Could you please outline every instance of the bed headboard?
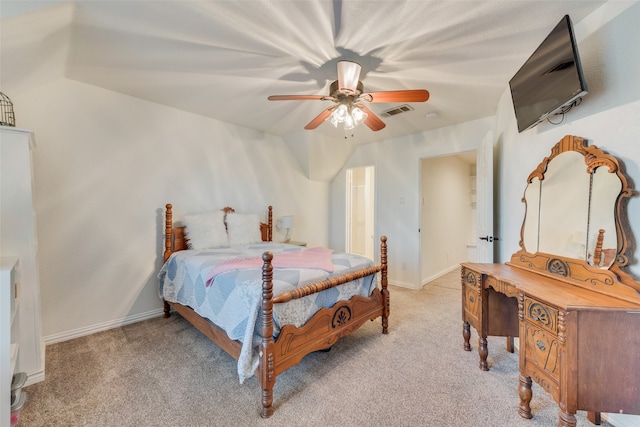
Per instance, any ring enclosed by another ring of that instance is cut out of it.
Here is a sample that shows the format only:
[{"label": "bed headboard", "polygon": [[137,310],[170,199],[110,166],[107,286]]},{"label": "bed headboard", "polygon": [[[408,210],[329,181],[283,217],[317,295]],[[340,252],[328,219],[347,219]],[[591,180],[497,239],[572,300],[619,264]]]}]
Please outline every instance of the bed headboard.
[{"label": "bed headboard", "polygon": [[[166,204],[165,221],[165,242],[164,261],[166,261],[173,252],[188,249],[188,240],[185,235],[185,226],[174,227],[172,213],[172,204]],[[272,206],[268,206],[267,223],[260,223],[260,228],[263,241],[272,241],[272,232],[273,228],[272,215]],[[235,212],[234,208],[226,207],[222,209],[225,213],[225,214]]]}]

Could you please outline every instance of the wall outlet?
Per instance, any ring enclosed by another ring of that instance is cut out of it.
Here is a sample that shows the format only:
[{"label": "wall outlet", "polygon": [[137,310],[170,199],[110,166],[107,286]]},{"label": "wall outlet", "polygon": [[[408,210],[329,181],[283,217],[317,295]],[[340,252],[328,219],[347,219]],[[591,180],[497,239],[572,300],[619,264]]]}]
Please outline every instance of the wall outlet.
[{"label": "wall outlet", "polygon": [[401,268],[402,270],[406,270],[407,268],[407,264],[406,262],[402,262],[401,264]]}]

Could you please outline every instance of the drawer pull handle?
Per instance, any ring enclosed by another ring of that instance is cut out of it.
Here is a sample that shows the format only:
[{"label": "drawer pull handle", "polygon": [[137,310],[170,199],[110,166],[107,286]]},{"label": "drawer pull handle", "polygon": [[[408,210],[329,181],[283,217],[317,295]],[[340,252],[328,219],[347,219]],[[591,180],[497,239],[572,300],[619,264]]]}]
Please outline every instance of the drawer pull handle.
[{"label": "drawer pull handle", "polygon": [[536,342],[537,347],[541,350],[544,351],[546,350],[546,346],[545,345],[542,341],[538,340]]}]

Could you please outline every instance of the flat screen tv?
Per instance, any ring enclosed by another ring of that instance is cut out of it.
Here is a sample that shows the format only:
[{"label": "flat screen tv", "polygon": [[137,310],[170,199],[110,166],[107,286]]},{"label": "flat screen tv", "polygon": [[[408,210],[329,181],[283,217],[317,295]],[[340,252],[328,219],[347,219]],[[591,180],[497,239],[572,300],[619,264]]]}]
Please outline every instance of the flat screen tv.
[{"label": "flat screen tv", "polygon": [[509,82],[519,133],[533,127],[551,115],[560,112],[565,112],[579,99],[587,93],[587,87],[582,70],[571,21],[569,16],[565,15]]}]

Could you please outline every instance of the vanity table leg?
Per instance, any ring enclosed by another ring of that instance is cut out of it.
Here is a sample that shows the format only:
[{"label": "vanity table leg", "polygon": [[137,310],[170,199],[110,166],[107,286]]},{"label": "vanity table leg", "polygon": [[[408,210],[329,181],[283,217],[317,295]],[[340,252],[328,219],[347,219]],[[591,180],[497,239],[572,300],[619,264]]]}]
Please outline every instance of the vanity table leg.
[{"label": "vanity table leg", "polygon": [[560,411],[559,416],[558,427],[576,427],[577,423],[575,416],[575,414],[565,413],[567,412]]},{"label": "vanity table leg", "polygon": [[464,321],[466,322],[463,322],[463,337],[464,341],[463,348],[466,351],[471,351],[470,340],[471,335],[469,322]]},{"label": "vanity table leg", "polygon": [[532,415],[531,411],[530,404],[532,397],[532,381],[531,377],[520,374],[519,379],[519,388],[518,390],[520,398],[520,405],[518,411],[520,416],[527,419],[531,419]]},{"label": "vanity table leg", "polygon": [[515,348],[514,345],[514,337],[512,336],[508,336],[506,339],[506,348],[508,352],[513,353]]},{"label": "vanity table leg", "polygon": [[487,336],[481,336],[478,341],[478,351],[480,358],[479,368],[484,371],[488,371],[489,370],[487,362],[488,352]]},{"label": "vanity table leg", "polygon": [[587,412],[587,417],[589,421],[595,425],[600,425],[601,423],[601,414],[600,412],[596,412],[591,411]]}]

